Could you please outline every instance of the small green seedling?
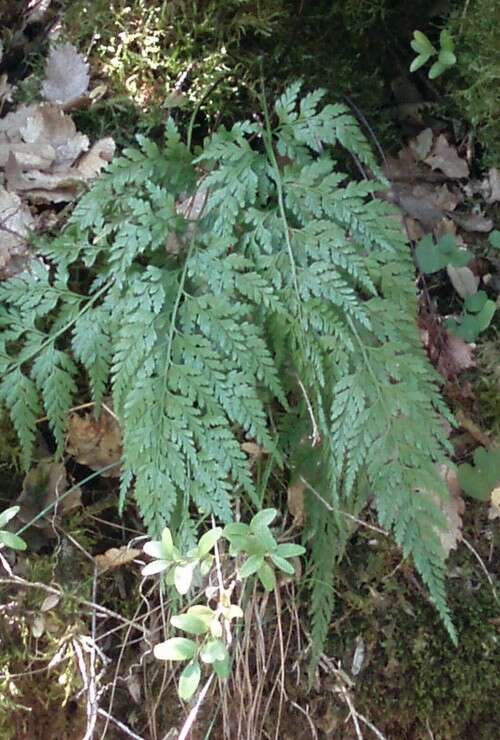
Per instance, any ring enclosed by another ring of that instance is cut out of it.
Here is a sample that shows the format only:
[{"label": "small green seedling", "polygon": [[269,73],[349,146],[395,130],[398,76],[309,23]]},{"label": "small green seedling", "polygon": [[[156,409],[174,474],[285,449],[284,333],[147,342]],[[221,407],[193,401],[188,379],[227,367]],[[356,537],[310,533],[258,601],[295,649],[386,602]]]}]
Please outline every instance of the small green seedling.
[{"label": "small green seedling", "polygon": [[474,466],[466,463],[458,467],[458,479],[461,487],[465,494],[474,498],[484,501],[489,499],[492,491],[500,484],[500,449],[487,450],[481,446],[475,450],[473,458]]},{"label": "small green seedling", "polygon": [[435,79],[445,71],[455,64],[457,60],[454,51],[454,42],[450,32],[445,29],[441,31],[439,42],[440,46],[439,50],[435,48],[426,35],[419,31],[414,31],[411,47],[417,54],[410,66],[410,72],[415,72],[428,62],[432,58],[437,56],[437,58],[429,69],[428,75],[429,79]]},{"label": "small green seedling", "polygon": [[500,231],[498,230],[493,230],[490,234],[488,240],[491,248],[496,249],[500,249]]},{"label": "small green seedling", "polygon": [[445,321],[445,326],[451,333],[467,342],[475,342],[480,334],[487,329],[490,324],[496,309],[496,305],[494,301],[488,299],[487,294],[483,291],[479,291],[473,295],[466,298],[464,302],[464,308],[462,316],[457,319],[451,317]]},{"label": "small green seedling", "polygon": [[248,556],[239,570],[239,574],[242,579],[247,578],[256,573],[264,588],[268,591],[272,591],[276,583],[275,572],[273,566],[275,566],[288,575],[294,575],[294,565],[287,560],[289,558],[301,555],[305,552],[305,548],[299,545],[290,543],[278,544],[268,527],[277,515],[276,509],[268,508],[259,512],[254,516],[249,525],[242,523],[233,523],[225,526],[223,533],[230,543],[230,554],[234,556],[244,554]]},{"label": "small green seedling", "polygon": [[435,244],[432,235],[427,235],[421,239],[415,250],[415,254],[418,266],[423,273],[428,274],[433,274],[445,268],[450,265],[454,267],[462,267],[468,264],[472,260],[473,255],[469,250],[459,248],[453,236],[448,234],[440,238]]},{"label": "small green seedling", "polygon": [[[215,610],[207,604],[191,605],[184,613],[173,615],[170,620],[172,626],[186,633],[191,637],[172,637],[154,647],[154,654],[157,659],[175,661],[188,661],[179,678],[178,694],[182,700],[188,701],[198,688],[202,673],[200,662],[210,666],[218,677],[224,679],[229,676],[230,666],[231,622],[243,616],[241,608],[230,600],[237,579],[244,580],[256,574],[266,591],[272,591],[276,583],[274,566],[292,576],[295,568],[287,559],[305,553],[305,547],[290,543],[278,543],[268,527],[279,513],[274,509],[264,509],[255,515],[249,525],[242,523],[228,524],[223,530],[217,526],[203,534],[196,547],[183,556],[174,544],[170,529],[164,528],[160,540],[147,542],[142,550],[154,559],[141,570],[144,576],[165,573],[166,584],[173,585],[179,594],[185,595],[190,588],[195,571],[198,567],[202,576],[210,572],[214,559],[210,552],[222,536],[229,541],[229,556],[247,555],[243,564],[234,574],[222,578],[219,567],[217,596],[212,595],[211,600],[218,599]],[[219,564],[223,556],[218,554]]]},{"label": "small green seedling", "polygon": [[[0,543],[7,547],[17,550],[23,551],[26,550],[27,546],[26,542],[16,534],[4,529],[0,529]],[[13,506],[0,513],[0,528],[4,527],[20,510],[20,506]]]},{"label": "small green seedling", "polygon": [[174,585],[179,595],[185,595],[191,586],[195,570],[198,566],[202,576],[206,575],[211,569],[213,558],[210,552],[222,534],[222,528],[216,527],[205,533],[200,539],[196,548],[189,551],[186,555],[182,555],[174,545],[170,529],[164,528],[160,541],[148,541],[143,548],[144,552],[154,559],[142,569],[142,575],[149,576],[166,571],[166,581],[168,585]]}]

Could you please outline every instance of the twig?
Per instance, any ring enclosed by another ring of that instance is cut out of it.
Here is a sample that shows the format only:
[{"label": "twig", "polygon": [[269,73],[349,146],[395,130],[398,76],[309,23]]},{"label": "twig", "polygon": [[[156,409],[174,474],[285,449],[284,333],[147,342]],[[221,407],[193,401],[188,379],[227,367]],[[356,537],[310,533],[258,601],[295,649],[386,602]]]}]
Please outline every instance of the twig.
[{"label": "twig", "polygon": [[384,530],[368,523],[346,512],[340,510],[332,506],[321,495],[303,476],[299,476],[299,479],[303,482],[307,489],[311,491],[323,504],[329,512],[335,512],[353,521],[359,525],[374,531],[388,537],[388,533]]},{"label": "twig", "polygon": [[314,414],[313,408],[305,388],[301,380],[297,376],[297,380],[303,394],[311,421],[312,427],[312,446],[317,447],[321,440],[321,438],[316,420]]},{"label": "twig", "polygon": [[486,567],[484,562],[478,553],[465,537],[463,537],[462,540],[468,549],[471,551],[478,561],[487,579],[492,590],[493,595],[495,600],[498,604],[498,597],[495,588],[494,583]]},{"label": "twig", "polygon": [[178,736],[178,740],[186,740],[198,713],[199,710],[203,702],[214,677],[216,673],[212,673],[208,679],[198,697],[196,703],[189,713],[187,718]]},{"label": "twig", "polygon": [[104,717],[107,721],[115,725],[130,738],[133,738],[133,740],[143,740],[145,739],[135,733],[126,726],[103,709],[99,707],[98,714]]}]

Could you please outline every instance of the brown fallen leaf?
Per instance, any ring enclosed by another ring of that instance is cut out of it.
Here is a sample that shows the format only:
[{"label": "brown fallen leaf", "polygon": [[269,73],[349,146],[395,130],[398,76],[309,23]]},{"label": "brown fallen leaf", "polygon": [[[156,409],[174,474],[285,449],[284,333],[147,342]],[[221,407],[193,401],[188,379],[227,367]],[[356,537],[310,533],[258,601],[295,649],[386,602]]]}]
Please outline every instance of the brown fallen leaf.
[{"label": "brown fallen leaf", "polygon": [[54,170],[63,170],[71,166],[82,153],[88,150],[89,140],[87,136],[77,131],[74,121],[58,106],[47,103],[43,103],[30,108],[24,122],[19,128],[19,134],[24,142],[37,145],[48,144],[55,150]]},{"label": "brown fallen leaf", "polygon": [[55,515],[61,516],[68,513],[81,504],[81,491],[77,488],[68,495],[62,497],[68,489],[68,482],[66,469],[63,463],[57,463],[51,458],[44,458],[26,474],[23,483],[23,489],[16,502],[20,509],[17,515],[21,522],[28,523],[46,507],[52,504],[52,508],[45,517],[40,519],[33,525],[41,529],[47,528],[49,520]]},{"label": "brown fallen leaf", "polygon": [[455,214],[453,217],[456,223],[464,230],[468,232],[489,233],[493,228],[493,220],[482,215],[473,213],[466,215],[459,215]]},{"label": "brown fallen leaf", "polygon": [[71,43],[51,47],[45,69],[45,78],[42,84],[41,92],[43,97],[50,102],[59,104],[67,109],[79,103],[87,94],[90,80],[89,71],[89,66],[85,59]]},{"label": "brown fallen leaf", "polygon": [[[97,419],[91,414],[80,415],[76,414],[71,414],[68,421],[68,432],[66,448],[67,453],[75,458],[80,464],[85,465],[96,471],[113,463],[119,463],[122,452],[122,444],[120,427],[116,419],[107,412],[103,412]],[[120,473],[120,464],[102,473],[103,477],[118,477]]]},{"label": "brown fallen leaf", "polygon": [[99,140],[93,144],[89,151],[82,156],[77,165],[78,170],[85,180],[90,180],[97,176],[106,165],[112,161],[115,151],[116,146],[112,137],[106,137]]},{"label": "brown fallen leaf", "polygon": [[95,556],[95,561],[99,570],[103,572],[110,569],[114,569],[127,564],[131,562],[141,555],[142,551],[137,549],[120,546],[122,547],[108,549],[105,553]]},{"label": "brown fallen leaf", "polygon": [[293,518],[293,525],[298,528],[302,528],[305,521],[304,496],[306,488],[305,484],[300,479],[288,486],[287,493],[287,503],[289,512]]},{"label": "brown fallen leaf", "polygon": [[438,465],[439,473],[449,490],[450,496],[447,502],[435,496],[435,502],[443,513],[447,523],[447,530],[439,532],[441,542],[446,558],[452,549],[456,549],[458,544],[463,539],[462,530],[462,516],[465,510],[465,504],[461,495],[461,491],[456,472],[446,465]]},{"label": "brown fallen leaf", "polygon": [[488,514],[488,519],[492,520],[500,518],[500,487],[496,487],[491,494],[490,500],[491,504]]},{"label": "brown fallen leaf", "polygon": [[20,198],[17,194],[9,192],[0,185],[0,279],[5,279],[19,273],[26,265],[30,258],[27,241],[30,232],[34,224],[34,220],[27,206],[23,204]]},{"label": "brown fallen leaf", "polygon": [[243,442],[240,446],[242,450],[248,454],[250,458],[250,462],[252,463],[262,458],[267,454],[266,450],[254,442]]},{"label": "brown fallen leaf", "polygon": [[409,145],[414,154],[416,159],[421,161],[425,159],[430,152],[433,142],[434,135],[432,129],[426,128],[414,139],[409,142]]},{"label": "brown fallen leaf", "polygon": [[12,152],[11,151],[5,170],[7,185],[10,191],[18,191],[25,198],[34,203],[50,203],[69,202],[74,199],[85,181],[82,175],[74,168],[52,174],[33,169],[23,172]]},{"label": "brown fallen leaf", "polygon": [[459,179],[469,177],[469,168],[467,162],[458,155],[456,148],[449,144],[445,136],[442,133],[436,140],[430,154],[425,158],[424,162],[430,166],[434,170],[438,169],[448,177],[454,179]]}]

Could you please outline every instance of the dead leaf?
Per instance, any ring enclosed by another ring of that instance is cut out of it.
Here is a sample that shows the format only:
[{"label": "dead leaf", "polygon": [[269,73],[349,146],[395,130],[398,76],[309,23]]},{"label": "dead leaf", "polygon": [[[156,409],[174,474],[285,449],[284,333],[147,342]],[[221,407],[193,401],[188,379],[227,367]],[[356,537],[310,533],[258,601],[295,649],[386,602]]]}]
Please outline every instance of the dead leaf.
[{"label": "dead leaf", "polygon": [[72,201],[85,181],[82,175],[75,169],[69,170],[55,174],[46,173],[38,170],[30,170],[23,172],[16,160],[15,156],[11,153],[5,171],[8,190],[20,192],[33,203],[55,203]]},{"label": "dead leaf", "polygon": [[103,572],[110,569],[114,569],[131,562],[141,555],[142,551],[137,549],[120,546],[122,547],[108,549],[105,553],[95,556],[95,561],[100,571]]},{"label": "dead leaf", "polygon": [[463,186],[463,190],[468,197],[472,197],[475,195],[479,195],[484,199],[486,203],[490,205],[500,201],[500,174],[498,168],[492,167],[489,171],[487,176],[481,180],[470,180]]},{"label": "dead leaf", "polygon": [[[107,412],[103,412],[97,419],[91,414],[81,415],[71,414],[69,418],[66,451],[80,463],[96,471],[108,465],[120,461],[122,450],[121,432],[117,420]],[[120,466],[118,465],[102,473],[103,477],[118,477],[120,473]]]},{"label": "dead leaf", "polygon": [[54,169],[63,169],[70,167],[81,154],[88,149],[89,145],[88,137],[78,132],[72,118],[63,112],[59,106],[44,103],[34,107],[26,118],[25,122],[19,129],[19,133],[23,141],[33,144],[50,144],[55,150]]},{"label": "dead leaf", "polygon": [[492,219],[487,218],[480,214],[471,213],[467,215],[454,215],[455,222],[463,229],[468,232],[472,232],[489,233],[493,228],[493,223]]},{"label": "dead leaf", "polygon": [[438,470],[441,477],[448,487],[450,495],[449,499],[446,501],[436,496],[434,498],[435,502],[445,517],[447,524],[447,530],[439,532],[441,542],[446,558],[452,549],[456,549],[457,545],[462,539],[462,516],[465,510],[465,504],[461,495],[461,491],[456,472],[446,465],[439,465]]},{"label": "dead leaf", "polygon": [[417,242],[425,236],[425,231],[417,220],[408,216],[404,216],[404,224],[407,232],[408,238],[411,241]]},{"label": "dead leaf", "polygon": [[446,379],[452,379],[465,370],[477,366],[474,357],[474,349],[472,345],[465,342],[458,337],[446,332],[443,338],[443,346],[438,361],[438,370]]},{"label": "dead leaf", "polygon": [[90,79],[89,72],[89,66],[85,59],[71,43],[51,47],[45,69],[45,78],[41,87],[42,96],[49,101],[60,105],[67,109],[79,103],[88,91]]},{"label": "dead leaf", "polygon": [[16,503],[21,507],[17,516],[24,523],[28,523],[44,509],[51,504],[55,505],[44,517],[33,524],[41,529],[47,528],[47,520],[56,515],[60,516],[81,505],[81,491],[77,488],[70,494],[58,500],[68,490],[68,483],[66,469],[63,463],[57,463],[51,458],[44,458],[26,474],[23,483],[23,489]]},{"label": "dead leaf", "polygon": [[250,458],[250,462],[254,462],[262,458],[267,454],[266,450],[254,442],[244,442],[240,445],[242,450],[248,454]]},{"label": "dead leaf", "polygon": [[45,630],[45,621],[43,615],[36,615],[33,620],[31,627],[31,633],[35,639],[39,639],[43,634]]},{"label": "dead leaf", "polygon": [[116,146],[112,137],[105,137],[94,143],[89,151],[81,157],[77,165],[78,170],[85,180],[90,180],[97,176],[106,165],[112,161],[115,151]]},{"label": "dead leaf", "polygon": [[448,177],[454,179],[459,179],[469,177],[469,168],[467,162],[458,156],[456,148],[450,145],[445,137],[442,133],[435,142],[430,155],[426,157],[424,161],[434,170],[438,169]]},{"label": "dead leaf", "polygon": [[500,517],[500,487],[496,487],[491,494],[491,505],[488,513],[488,517],[491,521]]},{"label": "dead leaf", "polygon": [[494,167],[489,170],[488,177],[489,193],[485,194],[485,199],[488,204],[492,204],[500,201],[500,174],[497,168]]},{"label": "dead leaf", "polygon": [[45,612],[49,611],[59,604],[60,598],[59,594],[49,594],[44,600],[40,608],[41,612]]},{"label": "dead leaf", "polygon": [[414,153],[417,160],[425,160],[431,149],[433,141],[433,131],[429,128],[425,128],[416,138],[411,141],[409,145]]},{"label": "dead leaf", "polygon": [[27,206],[23,204],[20,198],[17,194],[9,192],[0,185],[0,279],[4,279],[21,272],[28,262],[30,257],[27,244],[27,239],[33,225],[34,220]]},{"label": "dead leaf", "polygon": [[293,518],[293,523],[295,527],[302,528],[305,521],[304,494],[306,487],[304,483],[300,479],[288,486],[287,493],[287,503],[289,512]]},{"label": "dead leaf", "polygon": [[479,283],[479,278],[467,267],[455,267],[451,265],[447,265],[447,273],[454,288],[463,300],[464,299],[469,296],[476,295]]},{"label": "dead leaf", "polygon": [[7,102],[12,102],[13,87],[8,83],[8,79],[7,74],[4,73],[0,75],[0,106],[2,106]]}]

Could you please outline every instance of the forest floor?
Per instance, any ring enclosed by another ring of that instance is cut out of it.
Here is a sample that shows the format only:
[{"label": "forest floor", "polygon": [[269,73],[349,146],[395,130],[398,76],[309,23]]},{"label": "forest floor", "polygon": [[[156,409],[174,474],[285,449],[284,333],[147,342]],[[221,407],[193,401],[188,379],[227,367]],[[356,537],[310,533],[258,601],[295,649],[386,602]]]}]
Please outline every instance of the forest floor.
[{"label": "forest floor", "polygon": [[[97,420],[89,414],[84,400],[72,413],[63,461],[57,460],[45,421],[40,418],[36,465],[22,473],[16,437],[8,421],[1,417],[0,462],[1,509],[19,505],[16,523],[28,546],[26,551],[0,550],[0,739],[103,738],[155,740],[178,738],[358,738],[457,740],[471,736],[487,740],[498,737],[500,618],[498,590],[500,498],[500,311],[500,233],[495,229],[500,209],[500,162],[486,161],[467,124],[453,110],[426,98],[431,86],[425,74],[414,79],[399,60],[395,79],[379,79],[372,71],[349,86],[355,64],[337,69],[340,95],[373,145],[389,185],[380,196],[395,205],[415,260],[421,337],[430,361],[441,376],[441,393],[456,419],[455,427],[444,421],[456,464],[440,471],[450,490],[443,545],[448,555],[448,600],[459,637],[458,649],[451,643],[409,561],[379,527],[369,506],[355,525],[335,582],[337,600],[325,649],[312,675],[307,669],[310,650],[306,596],[298,577],[287,579],[270,595],[256,589],[246,605],[231,677],[226,683],[214,681],[190,706],[177,699],[177,671],[153,658],[150,638],[163,632],[171,601],[141,576],[145,531],[135,508],[129,504],[120,518],[117,509],[118,478],[112,472],[92,477],[94,472],[119,461],[121,451],[120,427],[110,407]],[[252,91],[261,69],[249,62],[260,52],[270,54],[269,87],[278,91],[316,48],[310,20],[304,23],[302,45],[289,51],[294,60],[280,79],[279,71],[288,38],[295,38],[301,14],[283,20],[281,36],[244,32],[239,48],[243,81],[239,87],[230,52],[200,25],[195,41],[188,39],[179,13],[175,34],[184,33],[177,60],[165,66],[158,48],[164,31],[155,36],[156,8],[138,20],[133,9],[111,19],[108,28],[95,26],[107,17],[100,2],[93,19],[60,2],[33,18],[23,3],[21,15],[0,7],[15,33],[5,36],[0,81],[0,166],[4,183],[0,195],[0,280],[19,273],[35,258],[30,237],[60,232],[81,189],[90,186],[138,131],[158,140],[169,115],[185,128],[193,105],[210,89],[195,136],[200,138],[219,122],[251,114]],[[278,476],[270,479],[268,496],[287,500],[289,522],[299,528],[304,491]],[[473,253],[468,265],[454,266],[447,261],[449,245]],[[57,31],[68,45],[54,55],[47,44]],[[59,165],[45,155],[49,147],[65,151]],[[333,98],[334,74],[330,69],[323,83]],[[171,80],[167,96],[158,81],[163,73]],[[50,105],[62,97],[66,102],[56,115]],[[193,704],[197,712],[192,728],[187,725]],[[312,86],[319,73],[312,60]],[[260,23],[274,24],[272,13]],[[356,177],[368,176],[359,166]]]}]

